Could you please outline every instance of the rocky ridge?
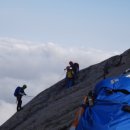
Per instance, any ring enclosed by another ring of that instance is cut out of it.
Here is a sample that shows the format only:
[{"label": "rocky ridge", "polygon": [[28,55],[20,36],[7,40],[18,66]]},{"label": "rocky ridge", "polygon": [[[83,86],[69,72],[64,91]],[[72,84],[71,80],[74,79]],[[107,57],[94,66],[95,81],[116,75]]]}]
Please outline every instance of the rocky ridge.
[{"label": "rocky ridge", "polygon": [[7,121],[1,126],[0,125],[0,130],[68,130],[68,129],[71,124],[74,117],[74,114],[78,108],[81,103],[84,96],[85,95],[87,95],[88,91],[93,89],[96,83],[103,79],[103,69],[107,61],[110,67],[109,70],[109,74],[106,76],[109,77],[119,75],[123,73],[125,69],[130,68],[130,49],[121,54],[122,55],[117,55],[106,60],[102,62],[91,66],[80,71],[79,76],[77,80],[75,85],[71,88],[67,90],[64,86],[64,79],[60,81],[51,87],[47,89],[39,94],[31,101],[26,105],[22,111],[16,113]]}]

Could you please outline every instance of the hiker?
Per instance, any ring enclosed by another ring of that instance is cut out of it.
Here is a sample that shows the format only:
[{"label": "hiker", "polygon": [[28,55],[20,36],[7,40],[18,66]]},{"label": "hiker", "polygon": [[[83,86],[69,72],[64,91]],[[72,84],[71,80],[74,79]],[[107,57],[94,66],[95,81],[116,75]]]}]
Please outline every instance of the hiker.
[{"label": "hiker", "polygon": [[69,66],[67,66],[66,69],[67,70],[66,75],[66,87],[69,88],[73,86],[74,84],[74,73],[71,67]]},{"label": "hiker", "polygon": [[24,87],[20,87],[18,86],[15,90],[14,95],[17,99],[17,111],[20,111],[22,108],[22,96],[26,95],[27,94],[23,91],[28,87],[25,85],[22,86]]},{"label": "hiker", "polygon": [[69,64],[72,69],[74,73],[74,79],[78,78],[79,68],[79,64],[78,63],[74,63],[71,61],[70,60]]}]

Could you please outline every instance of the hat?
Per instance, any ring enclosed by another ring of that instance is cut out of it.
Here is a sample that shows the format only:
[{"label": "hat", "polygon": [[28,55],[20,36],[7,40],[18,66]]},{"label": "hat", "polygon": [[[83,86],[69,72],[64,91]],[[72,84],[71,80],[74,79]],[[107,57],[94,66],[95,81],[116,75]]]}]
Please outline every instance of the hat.
[{"label": "hat", "polygon": [[74,63],[72,62],[71,60],[69,63],[70,65]]},{"label": "hat", "polygon": [[24,84],[23,87],[24,89],[27,88],[27,85]]}]

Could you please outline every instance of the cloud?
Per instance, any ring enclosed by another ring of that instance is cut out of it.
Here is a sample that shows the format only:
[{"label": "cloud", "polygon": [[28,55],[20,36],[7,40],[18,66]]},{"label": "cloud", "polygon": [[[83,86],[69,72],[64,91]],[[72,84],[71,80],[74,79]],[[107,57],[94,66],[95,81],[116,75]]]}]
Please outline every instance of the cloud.
[{"label": "cloud", "polygon": [[[26,83],[28,87],[26,91],[29,95],[31,95],[35,96],[40,92],[54,84],[58,81],[65,77],[65,75],[64,68],[69,64],[67,63],[71,60],[80,64],[80,69],[82,69],[91,65],[97,63],[118,53],[119,52],[108,52],[91,48],[76,47],[70,46],[72,47],[67,47],[63,46],[53,43],[35,43],[28,41],[24,41],[15,39],[5,38],[0,38],[0,91],[0,98],[3,102],[1,106],[2,107],[6,107],[7,103],[4,104],[4,101],[10,103],[14,103],[15,99],[13,95],[14,91],[14,90],[17,86],[21,86]],[[25,99],[29,101],[31,99]],[[1,110],[3,111],[3,108],[0,109]]]},{"label": "cloud", "polygon": [[8,116],[12,116],[15,112],[16,111],[15,108],[15,104],[8,103],[4,101],[0,100],[0,116],[1,114],[0,119],[0,124],[2,124],[10,117]]}]

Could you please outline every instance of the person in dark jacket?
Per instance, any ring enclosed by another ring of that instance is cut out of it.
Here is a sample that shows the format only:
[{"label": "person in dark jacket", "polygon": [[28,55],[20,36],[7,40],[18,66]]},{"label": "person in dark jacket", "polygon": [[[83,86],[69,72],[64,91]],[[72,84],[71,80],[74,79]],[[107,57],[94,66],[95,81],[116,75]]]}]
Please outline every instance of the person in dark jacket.
[{"label": "person in dark jacket", "polygon": [[22,86],[24,87],[20,87],[18,86],[15,90],[14,95],[17,99],[17,111],[20,111],[22,108],[22,96],[26,95],[27,94],[23,91],[28,87],[25,85]]},{"label": "person in dark jacket", "polygon": [[74,78],[75,80],[78,76],[79,70],[79,64],[78,63],[74,63],[71,61],[70,60],[69,64],[72,69],[74,73]]}]

